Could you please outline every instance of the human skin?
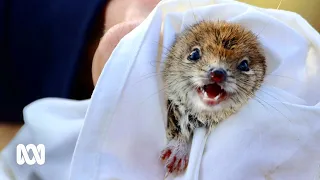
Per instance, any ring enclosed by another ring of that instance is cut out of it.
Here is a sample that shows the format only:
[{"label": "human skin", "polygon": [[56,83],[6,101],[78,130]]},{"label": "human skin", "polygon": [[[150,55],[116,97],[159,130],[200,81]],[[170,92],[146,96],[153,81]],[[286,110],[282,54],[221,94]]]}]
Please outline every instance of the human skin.
[{"label": "human skin", "polygon": [[95,85],[99,77],[106,62],[114,49],[117,45],[121,39],[123,37],[139,25],[150,13],[154,8],[161,0],[110,0],[107,5],[104,14],[104,26],[105,32],[99,43],[94,55],[92,65],[92,76],[94,85]]}]

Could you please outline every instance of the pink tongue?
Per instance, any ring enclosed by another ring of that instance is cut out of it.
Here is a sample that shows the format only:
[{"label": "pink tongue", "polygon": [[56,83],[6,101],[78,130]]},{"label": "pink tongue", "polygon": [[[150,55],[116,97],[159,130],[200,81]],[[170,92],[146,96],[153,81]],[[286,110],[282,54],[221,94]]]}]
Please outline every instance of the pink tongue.
[{"label": "pink tongue", "polygon": [[204,89],[207,94],[208,97],[210,98],[214,98],[219,95],[222,91],[221,87],[219,85],[215,84],[211,84],[204,86]]}]

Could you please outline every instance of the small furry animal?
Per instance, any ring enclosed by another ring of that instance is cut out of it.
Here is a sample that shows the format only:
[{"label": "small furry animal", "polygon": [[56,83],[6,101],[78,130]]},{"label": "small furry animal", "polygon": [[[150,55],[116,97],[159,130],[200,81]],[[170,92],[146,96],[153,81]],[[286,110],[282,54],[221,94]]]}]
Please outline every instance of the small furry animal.
[{"label": "small furry animal", "polygon": [[205,127],[211,130],[219,123],[238,111],[255,93],[263,83],[266,71],[266,66],[265,57],[256,35],[252,32],[237,24],[223,21],[214,22],[206,21],[203,21],[191,26],[178,35],[168,54],[165,64],[163,78],[168,109],[166,134],[168,143],[161,153],[160,158],[165,165],[168,173],[180,174],[187,168],[193,130],[198,127]]}]

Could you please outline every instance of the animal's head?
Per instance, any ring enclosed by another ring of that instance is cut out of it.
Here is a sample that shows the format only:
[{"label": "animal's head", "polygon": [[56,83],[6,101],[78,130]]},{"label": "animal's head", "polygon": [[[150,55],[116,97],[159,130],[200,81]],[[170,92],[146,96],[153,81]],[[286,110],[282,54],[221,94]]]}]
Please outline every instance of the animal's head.
[{"label": "animal's head", "polygon": [[265,57],[255,34],[239,25],[225,22],[213,22],[203,21],[187,29],[178,36],[169,53],[165,62],[164,77],[165,86],[168,95],[178,97],[186,103],[198,109],[207,110],[213,110],[228,107],[235,103],[245,103],[255,92],[261,85],[264,79],[266,68]]}]

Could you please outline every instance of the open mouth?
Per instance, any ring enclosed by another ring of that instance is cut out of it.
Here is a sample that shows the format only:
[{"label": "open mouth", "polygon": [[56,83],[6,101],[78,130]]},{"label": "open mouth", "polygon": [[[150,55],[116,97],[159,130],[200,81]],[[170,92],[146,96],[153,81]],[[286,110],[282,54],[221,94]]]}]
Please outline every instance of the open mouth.
[{"label": "open mouth", "polygon": [[203,87],[201,87],[197,88],[197,91],[200,97],[206,104],[210,105],[214,105],[218,104],[226,98],[227,94],[225,90],[219,85],[215,83],[211,84],[204,85]]}]

